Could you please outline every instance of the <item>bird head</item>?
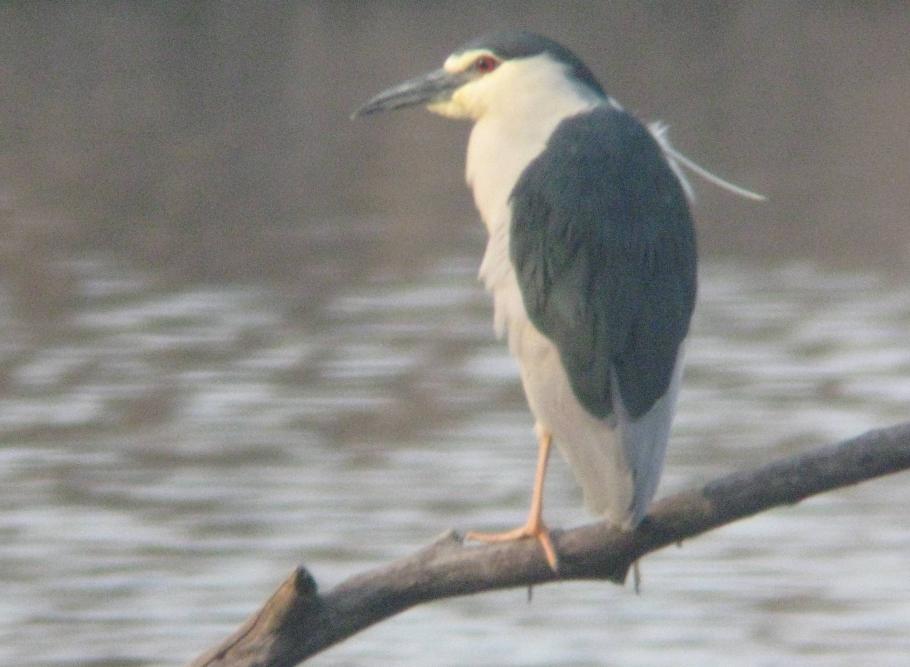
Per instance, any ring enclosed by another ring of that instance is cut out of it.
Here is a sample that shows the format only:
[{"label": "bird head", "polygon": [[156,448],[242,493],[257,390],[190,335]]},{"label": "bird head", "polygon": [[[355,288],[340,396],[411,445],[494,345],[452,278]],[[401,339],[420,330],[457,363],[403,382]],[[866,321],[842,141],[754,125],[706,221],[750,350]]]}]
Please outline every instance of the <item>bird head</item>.
[{"label": "bird head", "polygon": [[358,117],[382,111],[425,105],[430,111],[451,118],[478,120],[488,115],[506,115],[557,99],[560,93],[596,99],[604,99],[605,93],[589,69],[569,50],[548,38],[522,31],[496,32],[471,41],[448,56],[441,68],[404,82],[375,96],[352,115]]}]

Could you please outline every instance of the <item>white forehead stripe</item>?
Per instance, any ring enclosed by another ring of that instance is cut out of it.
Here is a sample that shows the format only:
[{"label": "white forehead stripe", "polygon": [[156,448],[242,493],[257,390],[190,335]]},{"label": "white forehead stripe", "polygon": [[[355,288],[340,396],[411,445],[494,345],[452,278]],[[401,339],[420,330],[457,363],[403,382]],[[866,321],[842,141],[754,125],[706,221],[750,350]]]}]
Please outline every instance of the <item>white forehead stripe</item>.
[{"label": "white forehead stripe", "polygon": [[469,65],[475,61],[479,56],[484,55],[496,57],[494,53],[485,49],[476,49],[457,54],[450,55],[446,60],[442,68],[449,72],[461,72],[467,69]]}]

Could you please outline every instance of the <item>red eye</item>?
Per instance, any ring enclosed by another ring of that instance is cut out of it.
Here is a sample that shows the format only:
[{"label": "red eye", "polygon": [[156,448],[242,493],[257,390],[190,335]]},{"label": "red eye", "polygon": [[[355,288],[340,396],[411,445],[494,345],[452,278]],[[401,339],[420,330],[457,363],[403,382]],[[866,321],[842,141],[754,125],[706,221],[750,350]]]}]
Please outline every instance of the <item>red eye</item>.
[{"label": "red eye", "polygon": [[491,72],[497,68],[500,62],[495,58],[486,54],[476,59],[473,64],[473,69],[481,73],[487,73]]}]

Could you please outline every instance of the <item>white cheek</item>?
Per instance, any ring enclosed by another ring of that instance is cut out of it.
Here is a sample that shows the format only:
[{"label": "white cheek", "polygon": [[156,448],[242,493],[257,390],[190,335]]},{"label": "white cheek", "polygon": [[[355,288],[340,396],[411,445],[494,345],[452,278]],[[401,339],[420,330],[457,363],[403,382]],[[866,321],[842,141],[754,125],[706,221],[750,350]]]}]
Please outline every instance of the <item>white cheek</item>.
[{"label": "white cheek", "polygon": [[489,79],[480,79],[464,86],[457,91],[452,99],[464,110],[465,115],[476,120],[483,116],[488,111],[489,105]]}]

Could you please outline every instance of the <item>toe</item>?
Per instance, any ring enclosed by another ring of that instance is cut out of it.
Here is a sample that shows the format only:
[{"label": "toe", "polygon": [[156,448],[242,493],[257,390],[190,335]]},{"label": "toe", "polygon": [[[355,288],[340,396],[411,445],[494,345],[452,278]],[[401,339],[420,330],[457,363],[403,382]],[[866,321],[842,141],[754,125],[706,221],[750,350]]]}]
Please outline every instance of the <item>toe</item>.
[{"label": "toe", "polygon": [[542,529],[535,535],[542,548],[547,561],[553,572],[558,573],[559,563],[557,553],[553,544],[548,530]]}]

